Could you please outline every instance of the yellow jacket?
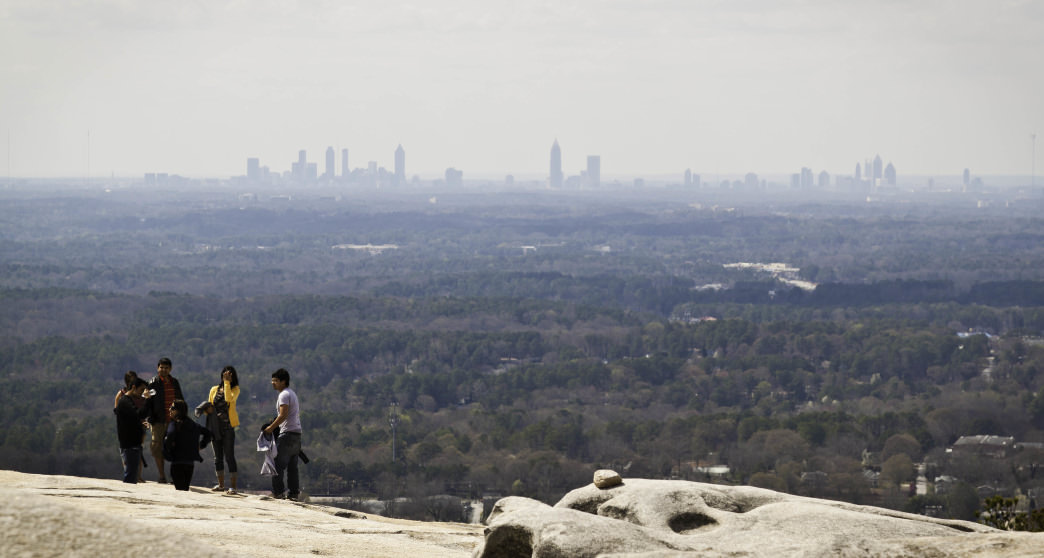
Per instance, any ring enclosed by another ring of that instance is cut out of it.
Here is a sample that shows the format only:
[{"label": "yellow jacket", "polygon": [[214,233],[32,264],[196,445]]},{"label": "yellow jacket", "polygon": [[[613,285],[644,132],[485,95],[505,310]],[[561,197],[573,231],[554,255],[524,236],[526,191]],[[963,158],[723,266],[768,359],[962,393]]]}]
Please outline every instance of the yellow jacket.
[{"label": "yellow jacket", "polygon": [[[224,381],[223,385],[224,391],[224,398],[228,404],[229,412],[228,411],[230,423],[233,428],[237,427],[239,423],[238,415],[236,409],[236,402],[239,396],[240,392],[239,386],[231,387],[229,381]],[[219,386],[213,386],[210,391],[208,400],[213,404],[215,398],[218,390]]]}]

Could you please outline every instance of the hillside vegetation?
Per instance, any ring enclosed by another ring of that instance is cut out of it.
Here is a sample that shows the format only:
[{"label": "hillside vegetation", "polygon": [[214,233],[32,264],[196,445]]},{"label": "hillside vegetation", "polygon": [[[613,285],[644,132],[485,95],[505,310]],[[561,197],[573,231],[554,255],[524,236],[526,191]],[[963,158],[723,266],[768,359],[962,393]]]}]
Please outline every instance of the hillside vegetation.
[{"label": "hillside vegetation", "polygon": [[[238,368],[243,389],[237,450],[246,487],[265,488],[252,463],[255,432],[275,412],[270,372],[285,366],[302,401],[308,492],[385,499],[450,494],[463,497],[518,494],[550,502],[589,480],[593,468],[611,467],[634,477],[691,479],[756,485],[783,491],[972,519],[984,485],[1009,495],[1040,489],[1043,452],[1030,447],[1001,459],[946,452],[961,435],[991,434],[1044,443],[1044,224],[1033,207],[975,210],[951,207],[840,204],[702,209],[692,207],[694,195],[677,193],[643,200],[556,193],[422,198],[266,201],[219,194],[94,193],[59,190],[41,194],[5,192],[0,229],[0,378],[7,380],[0,396],[0,467],[36,473],[113,477],[120,472],[111,403],[127,369],[151,378],[157,358],[169,356],[191,406],[204,398],[226,363]],[[952,489],[911,497],[917,463],[930,480],[946,474],[959,482]],[[724,264],[779,261],[800,270],[787,277]],[[455,520],[448,510],[419,504],[402,515]],[[728,472],[710,477],[709,465],[728,465]],[[212,475],[207,464],[197,467],[196,480]],[[817,283],[815,290],[800,289],[794,281]]]}]

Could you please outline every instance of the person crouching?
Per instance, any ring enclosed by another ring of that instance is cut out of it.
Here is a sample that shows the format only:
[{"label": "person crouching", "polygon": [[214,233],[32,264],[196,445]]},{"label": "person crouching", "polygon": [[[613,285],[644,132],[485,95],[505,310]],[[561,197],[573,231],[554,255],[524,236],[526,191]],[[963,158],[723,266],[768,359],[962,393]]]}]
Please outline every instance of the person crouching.
[{"label": "person crouching", "polygon": [[199,425],[188,417],[188,405],[183,399],[175,399],[170,407],[172,420],[168,426],[163,441],[163,458],[171,463],[170,468],[171,479],[176,489],[185,491],[189,489],[194,469],[195,462],[204,462],[199,452],[209,444],[212,438],[211,432],[206,428]]}]

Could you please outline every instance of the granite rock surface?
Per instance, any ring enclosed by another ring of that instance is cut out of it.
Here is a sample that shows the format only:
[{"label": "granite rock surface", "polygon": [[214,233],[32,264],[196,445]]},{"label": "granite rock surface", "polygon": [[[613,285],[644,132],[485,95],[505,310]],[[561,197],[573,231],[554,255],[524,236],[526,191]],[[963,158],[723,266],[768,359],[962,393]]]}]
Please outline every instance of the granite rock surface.
[{"label": "granite rock surface", "polygon": [[489,518],[484,542],[474,550],[474,558],[639,558],[773,557],[782,556],[821,557],[1007,557],[1044,555],[1044,533],[1006,533],[976,523],[936,519],[879,508],[795,496],[752,487],[715,485],[683,481],[629,479],[605,489],[592,484],[567,493],[554,507],[517,496],[499,501]]}]

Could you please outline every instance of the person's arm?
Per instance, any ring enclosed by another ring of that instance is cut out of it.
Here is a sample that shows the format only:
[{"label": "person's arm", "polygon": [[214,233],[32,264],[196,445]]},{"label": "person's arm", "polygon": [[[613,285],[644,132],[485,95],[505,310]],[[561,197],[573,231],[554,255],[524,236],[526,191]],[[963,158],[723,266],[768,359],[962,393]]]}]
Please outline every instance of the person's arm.
[{"label": "person's arm", "polygon": [[119,402],[121,398],[124,394],[124,391],[122,387],[117,393],[115,397],[114,404],[114,409],[117,407]]},{"label": "person's arm", "polygon": [[223,383],[224,395],[226,400],[230,406],[234,405],[240,393],[240,389],[239,386],[231,387],[229,380],[225,379]]},{"label": "person's arm", "polygon": [[289,404],[281,404],[279,407],[279,411],[277,416],[263,432],[270,434],[277,430],[280,425],[288,419],[289,413]]}]

